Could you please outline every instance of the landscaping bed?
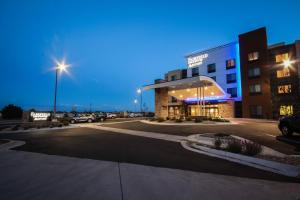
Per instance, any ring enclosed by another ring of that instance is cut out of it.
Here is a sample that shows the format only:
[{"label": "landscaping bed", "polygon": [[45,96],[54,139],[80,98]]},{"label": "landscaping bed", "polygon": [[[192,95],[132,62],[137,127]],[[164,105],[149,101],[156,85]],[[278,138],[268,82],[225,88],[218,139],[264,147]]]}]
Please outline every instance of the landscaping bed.
[{"label": "landscaping bed", "polygon": [[162,118],[152,118],[148,120],[150,121],[157,122],[162,123],[160,122],[169,123],[200,123],[209,124],[213,124],[216,122],[226,123],[230,123],[231,122],[227,119],[226,119],[219,117],[213,117],[201,116],[197,116],[199,117],[195,117],[177,118],[171,118],[167,117],[166,119]]},{"label": "landscaping bed", "polygon": [[10,142],[8,141],[10,140],[6,140],[0,139],[0,145],[3,144]]},{"label": "landscaping bed", "polygon": [[291,156],[283,154],[272,149],[246,139],[232,135],[220,133],[208,133],[202,134],[192,135],[188,137],[188,141],[192,146],[196,148],[201,146],[225,152],[228,152],[261,159],[278,162],[286,164],[295,165],[300,166],[300,157],[296,156]]}]

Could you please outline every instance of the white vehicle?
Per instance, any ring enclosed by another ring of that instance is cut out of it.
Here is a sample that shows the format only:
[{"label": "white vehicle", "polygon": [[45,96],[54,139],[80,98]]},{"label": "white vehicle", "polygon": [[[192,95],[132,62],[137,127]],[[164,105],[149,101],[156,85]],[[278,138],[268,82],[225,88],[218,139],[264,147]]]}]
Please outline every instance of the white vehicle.
[{"label": "white vehicle", "polygon": [[117,115],[113,113],[107,113],[106,116],[107,118],[112,119],[117,118]]},{"label": "white vehicle", "polygon": [[143,117],[143,114],[141,113],[131,113],[127,116],[131,118],[139,117]]}]

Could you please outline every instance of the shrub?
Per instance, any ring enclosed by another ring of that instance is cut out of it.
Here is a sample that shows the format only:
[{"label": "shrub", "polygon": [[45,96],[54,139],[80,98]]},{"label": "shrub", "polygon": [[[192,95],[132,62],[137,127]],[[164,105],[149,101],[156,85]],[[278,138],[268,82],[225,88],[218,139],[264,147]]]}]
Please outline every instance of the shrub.
[{"label": "shrub", "polygon": [[56,126],[61,127],[63,126],[63,123],[60,123]]},{"label": "shrub", "polygon": [[62,122],[64,126],[68,126],[69,125],[69,121],[65,120]]},{"label": "shrub", "polygon": [[229,152],[236,153],[241,153],[242,151],[242,147],[243,145],[241,141],[236,139],[231,139],[233,140],[229,140],[227,146],[227,148],[226,148]]},{"label": "shrub", "polygon": [[166,117],[166,120],[170,120],[170,118],[168,117]]},{"label": "shrub", "polygon": [[175,122],[178,123],[182,123],[184,121],[181,119],[176,119]]},{"label": "shrub", "polygon": [[220,138],[215,138],[214,145],[216,149],[221,149],[222,141]]},{"label": "shrub", "polygon": [[165,121],[164,118],[160,117],[156,119],[158,120],[156,121],[160,122],[164,122]]},{"label": "shrub", "polygon": [[212,121],[219,122],[231,122],[229,120],[222,118],[212,118]]},{"label": "shrub", "polygon": [[244,152],[242,152],[246,155],[250,156],[254,156],[258,154],[262,151],[262,146],[260,144],[248,141],[244,141]]},{"label": "shrub", "polygon": [[187,121],[192,121],[192,118],[191,117],[187,117],[186,120]]},{"label": "shrub", "polygon": [[194,123],[199,123],[203,122],[203,121],[202,117],[196,117],[194,121],[196,122]]},{"label": "shrub", "polygon": [[6,106],[2,109],[2,115],[3,119],[21,119],[22,117],[23,111],[21,107],[16,106],[12,104],[10,104]]},{"label": "shrub", "polygon": [[154,118],[150,118],[149,121],[156,121],[156,119]]}]

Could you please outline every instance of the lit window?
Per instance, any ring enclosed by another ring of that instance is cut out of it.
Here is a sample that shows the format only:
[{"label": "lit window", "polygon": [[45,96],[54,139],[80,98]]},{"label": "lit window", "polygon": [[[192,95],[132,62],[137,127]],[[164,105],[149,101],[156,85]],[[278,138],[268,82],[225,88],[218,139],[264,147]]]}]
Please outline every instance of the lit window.
[{"label": "lit window", "polygon": [[230,59],[226,61],[226,69],[230,69],[235,68],[236,63],[235,65],[235,59]]},{"label": "lit window", "polygon": [[289,54],[287,53],[283,53],[285,54],[279,54],[275,56],[276,63],[280,63],[284,61],[289,59]]},{"label": "lit window", "polygon": [[291,105],[281,105],[280,108],[280,115],[292,115],[293,113],[293,106]]},{"label": "lit window", "polygon": [[216,64],[215,63],[207,65],[207,72],[210,73],[216,72]]},{"label": "lit window", "polygon": [[277,70],[277,78],[289,77],[290,76],[290,72],[289,68],[284,68],[280,70]]},{"label": "lit window", "polygon": [[259,53],[257,52],[251,52],[253,53],[249,53],[248,56],[248,61],[253,61],[258,60],[259,56]]},{"label": "lit window", "polygon": [[249,78],[258,77],[261,75],[261,72],[259,67],[254,67],[256,68],[252,68],[248,70],[248,76]]},{"label": "lit window", "polygon": [[291,84],[287,85],[282,85],[278,86],[278,94],[284,94],[291,93]]},{"label": "lit window", "polygon": [[254,94],[257,93],[261,93],[261,85],[259,84],[253,84],[255,85],[250,85],[249,88],[250,93]]}]

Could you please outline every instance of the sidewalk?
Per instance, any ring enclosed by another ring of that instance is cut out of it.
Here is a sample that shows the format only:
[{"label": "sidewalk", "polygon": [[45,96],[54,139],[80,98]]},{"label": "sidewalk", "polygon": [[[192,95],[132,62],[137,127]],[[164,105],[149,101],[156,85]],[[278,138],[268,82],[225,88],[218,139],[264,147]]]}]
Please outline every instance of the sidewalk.
[{"label": "sidewalk", "polygon": [[169,199],[177,200],[187,199],[189,200],[196,199],[299,199],[300,183],[290,183],[261,180],[219,175],[155,167],[123,163],[74,158],[61,156],[48,155],[18,151],[6,150],[0,152],[0,199],[29,199],[34,200],[41,199],[45,200],[50,199],[109,199],[143,200]]}]

